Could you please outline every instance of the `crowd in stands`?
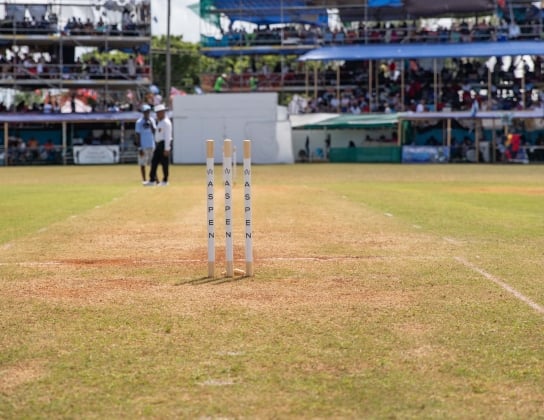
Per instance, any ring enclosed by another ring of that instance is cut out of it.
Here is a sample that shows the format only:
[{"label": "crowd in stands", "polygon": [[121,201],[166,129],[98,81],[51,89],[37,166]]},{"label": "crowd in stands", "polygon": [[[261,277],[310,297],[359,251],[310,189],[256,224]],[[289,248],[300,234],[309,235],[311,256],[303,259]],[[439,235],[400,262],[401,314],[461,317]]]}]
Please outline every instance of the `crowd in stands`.
[{"label": "crowd in stands", "polygon": [[77,36],[95,36],[99,35],[120,36],[150,36],[150,25],[148,24],[137,23],[132,20],[131,14],[127,12],[122,14],[122,23],[106,24],[101,17],[97,22],[95,22],[88,18],[83,22],[81,18],[72,17],[64,27],[61,33]]},{"label": "crowd in stands", "polygon": [[[229,73],[226,83],[228,91],[247,91],[300,90],[303,85],[310,97],[315,85],[319,91],[317,97],[309,100],[303,112],[338,112],[349,113],[415,111],[470,110],[476,101],[479,110],[512,110],[539,107],[544,103],[543,86],[542,57],[533,57],[530,63],[508,62],[497,57],[495,64],[479,59],[455,59],[438,62],[439,74],[437,79],[430,65],[423,60],[381,61],[378,70],[369,71],[367,62],[348,62],[341,66],[338,74],[335,68],[320,69],[315,81],[313,72],[308,73],[298,65],[279,64],[272,70],[265,64],[255,66],[255,57],[251,57],[251,67],[242,73]],[[224,45],[252,46],[261,45],[301,45],[316,46],[358,44],[425,43],[459,43],[528,40],[540,40],[544,35],[541,9],[533,5],[513,10],[499,9],[492,18],[451,19],[451,26],[426,26],[430,21],[361,22],[334,29],[302,24],[278,26],[264,25],[251,32],[231,25],[218,42]],[[202,85],[206,91],[212,91],[217,75],[202,75]],[[402,86],[399,65],[404,66]],[[370,73],[373,80],[369,89]],[[337,84],[342,89],[338,96]]]},{"label": "crowd in stands", "polygon": [[93,133],[93,130],[88,130],[87,134],[82,138],[73,138],[73,145],[120,145],[120,138],[112,136],[112,134],[107,130],[103,130],[101,134]]},{"label": "crowd in stands", "polygon": [[[78,58],[73,41],[63,47],[62,36],[88,36],[99,37],[104,35],[135,36],[151,36],[150,0],[132,0],[126,3],[109,0],[100,5],[90,4],[59,6],[48,3],[8,3],[4,4],[5,16],[0,22],[0,34],[3,38],[17,36],[11,43],[8,38],[0,53],[0,86],[12,88],[15,84],[17,93],[13,99],[10,94],[4,95],[4,103],[0,103],[0,112],[36,112],[51,113],[84,112],[114,112],[130,109],[132,100],[128,96],[133,90],[127,90],[121,101],[99,98],[85,103],[84,111],[70,103],[70,98],[37,98],[31,93],[35,89],[61,87],[66,80],[66,87],[95,84],[87,81],[96,80],[97,89],[104,85],[103,80],[122,81],[128,86],[142,86],[151,82],[151,67],[149,51],[149,44],[135,39],[125,45],[136,45],[123,59],[122,54],[100,55],[85,54]],[[86,45],[95,45],[99,53],[107,44],[102,39],[87,40]],[[97,19],[70,17],[79,11],[84,12],[91,10]],[[36,43],[32,41],[36,35],[42,35]],[[43,43],[43,35],[47,36],[47,43]],[[69,85],[68,81],[81,81]],[[25,99],[16,98],[21,93]],[[126,46],[122,52],[129,52]]]},{"label": "crowd in stands", "polygon": [[[53,100],[50,102],[45,102],[39,103],[35,102],[29,105],[25,103],[13,104],[7,107],[4,103],[0,103],[0,113],[6,112],[29,113],[59,114],[61,113],[78,113],[78,110],[73,111],[71,107],[68,112],[62,111],[57,100]],[[100,101],[92,106],[89,111],[85,111],[85,113],[89,112],[104,113],[133,111],[135,107],[131,104],[121,104],[115,101]]]},{"label": "crowd in stands", "polygon": [[56,55],[43,52],[27,53],[20,51],[13,51],[6,47],[4,54],[0,54],[0,76],[1,80],[12,79],[61,79],[65,80],[88,79],[121,79],[134,80],[149,77],[150,73],[150,67],[144,55],[137,53],[132,54],[126,59],[119,63],[110,60],[106,63],[101,63],[94,56],[82,61],[79,57],[73,64],[61,63]]},{"label": "crowd in stands", "polygon": [[7,161],[8,165],[38,163],[60,163],[62,156],[62,148],[59,146],[54,144],[50,138],[41,145],[35,137],[31,137],[26,141],[20,137],[11,136],[8,140],[8,146]]},{"label": "crowd in stands", "polygon": [[[51,137],[45,134],[38,139],[34,134],[24,134],[16,131],[8,137],[8,150],[7,157],[9,165],[22,164],[31,164],[60,163],[63,156],[63,147],[59,142],[59,132],[52,132]],[[97,145],[121,145],[121,140],[116,130],[106,129],[89,129],[87,130],[80,130],[75,134],[82,136],[72,138],[72,146]],[[56,144],[51,138],[56,138]],[[0,144],[1,151],[3,144]]]},{"label": "crowd in stands", "polygon": [[453,20],[450,27],[441,26],[435,27],[426,26],[425,22],[410,21],[396,22],[373,22],[369,23],[361,22],[352,27],[323,28],[316,26],[297,24],[286,25],[282,27],[260,26],[251,33],[244,28],[235,29],[231,28],[225,32],[220,40],[209,38],[204,41],[205,46],[251,46],[274,45],[334,45],[357,44],[396,43],[461,43],[483,41],[528,40],[541,39],[543,28],[539,9],[531,5],[525,12],[515,17],[504,14],[492,20],[498,24],[491,23],[491,19],[479,19],[474,22],[465,20]]},{"label": "crowd in stands", "polygon": [[[544,103],[544,92],[539,88],[544,82],[541,72],[541,58],[536,56],[533,66],[529,67],[526,62],[520,63],[525,67],[521,78],[516,69],[520,64],[512,62],[505,64],[501,59],[497,60],[491,74],[491,92],[488,92],[489,68],[483,60],[468,60],[452,59],[450,65],[440,68],[439,85],[435,88],[435,77],[433,71],[420,66],[417,60],[410,60],[405,71],[404,96],[401,91],[402,86],[396,61],[383,62],[380,67],[378,77],[378,89],[369,94],[367,76],[363,66],[350,75],[356,83],[353,88],[343,89],[339,99],[334,88],[325,89],[320,96],[310,101],[306,112],[340,112],[357,114],[366,112],[431,111],[449,110],[454,111],[470,111],[477,100],[479,110],[518,110],[539,107]],[[335,72],[331,72],[330,79],[329,87],[336,79]]]},{"label": "crowd in stands", "polygon": [[[306,107],[299,112],[337,112],[357,114],[371,112],[397,112],[413,110],[439,111],[443,110],[460,111],[470,110],[476,98],[480,110],[515,110],[539,107],[544,101],[543,88],[542,57],[537,56],[523,61],[496,58],[494,62],[481,59],[451,59],[446,62],[440,61],[436,78],[433,71],[432,60],[383,61],[377,64],[378,69],[373,71],[372,88],[369,92],[369,62],[347,62],[341,67],[339,77],[340,97],[337,92],[337,71],[332,66],[320,71],[316,83],[312,72],[306,74],[300,63],[270,69],[266,64],[250,68],[242,74],[228,74],[227,82],[229,91],[267,91],[293,87],[303,88],[308,91],[309,96],[313,96],[314,85],[318,86],[318,97],[309,100]],[[257,88],[250,88],[250,77],[258,79]],[[205,89],[212,91],[210,83],[206,83],[207,78],[202,76]],[[399,66],[404,64],[403,79]]]},{"label": "crowd in stands", "polygon": [[21,20],[18,20],[14,17],[7,15],[4,20],[0,21],[0,34],[33,35],[45,34],[50,35],[57,34],[79,36],[151,36],[150,13],[149,8],[138,11],[139,19],[134,19],[134,13],[129,9],[124,10],[121,15],[121,21],[114,23],[105,23],[101,16],[96,22],[88,18],[84,21],[79,17],[71,17],[67,19],[67,23],[62,26],[57,15],[54,13],[33,18],[25,17]]},{"label": "crowd in stands", "polygon": [[[60,92],[55,90],[51,91],[39,89],[34,90],[33,95],[28,95],[17,102],[11,101],[7,103],[0,101],[0,113],[64,114],[103,113],[132,112],[140,110],[143,104],[156,105],[163,102],[163,98],[155,84],[151,86],[142,98],[131,90],[125,91],[111,91],[107,92],[84,88],[67,90]],[[178,90],[172,87],[171,92]]]},{"label": "crowd in stands", "polygon": [[52,13],[47,17],[42,15],[40,19],[31,19],[26,17],[22,20],[16,20],[14,17],[7,15],[4,20],[0,21],[0,34],[55,34],[58,30],[58,18],[56,14]]},{"label": "crowd in stands", "polygon": [[[368,84],[358,83],[352,88],[343,88],[338,98],[335,87],[325,90],[316,98],[310,100],[303,112],[339,112],[355,114],[370,112],[378,112],[387,113],[411,110],[415,112],[448,110],[455,111],[470,111],[477,100],[478,110],[518,110],[539,107],[544,103],[544,92],[538,88],[539,82],[543,82],[540,72],[541,61],[537,59],[531,72],[526,68],[523,80],[517,76],[513,65],[502,67],[503,63],[498,59],[495,70],[491,75],[491,92],[488,92],[488,77],[489,69],[484,62],[477,60],[461,60],[453,59],[451,66],[442,68],[440,72],[440,84],[435,88],[434,84],[435,78],[432,71],[418,66],[417,60],[410,60],[409,68],[405,70],[404,95],[401,91],[402,85],[395,62],[382,63],[378,77],[378,94],[375,89],[369,96]],[[362,71],[355,79],[365,79]],[[439,95],[435,101],[435,94]]]}]

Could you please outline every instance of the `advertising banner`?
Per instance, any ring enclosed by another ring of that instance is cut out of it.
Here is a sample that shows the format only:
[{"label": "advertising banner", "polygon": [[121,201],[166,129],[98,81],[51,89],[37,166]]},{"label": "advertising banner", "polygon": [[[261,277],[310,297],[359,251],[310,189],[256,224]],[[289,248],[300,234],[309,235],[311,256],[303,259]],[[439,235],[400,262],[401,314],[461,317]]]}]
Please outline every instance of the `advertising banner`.
[{"label": "advertising banner", "polygon": [[74,146],[73,150],[74,164],[110,164],[119,163],[119,145],[86,145],[84,146]]},{"label": "advertising banner", "polygon": [[450,149],[446,146],[403,146],[402,151],[402,163],[448,163],[450,156]]}]

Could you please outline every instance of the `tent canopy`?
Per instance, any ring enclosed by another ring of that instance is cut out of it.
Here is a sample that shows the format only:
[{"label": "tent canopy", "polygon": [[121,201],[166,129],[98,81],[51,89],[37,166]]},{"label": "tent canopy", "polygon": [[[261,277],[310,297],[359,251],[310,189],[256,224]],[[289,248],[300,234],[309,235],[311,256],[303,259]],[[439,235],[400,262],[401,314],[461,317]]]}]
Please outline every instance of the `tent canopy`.
[{"label": "tent canopy", "polygon": [[438,2],[434,2],[427,0],[367,0],[366,4],[362,4],[357,7],[354,6],[354,2],[349,0],[331,0],[326,2],[332,7],[337,6],[342,21],[387,20],[404,20],[425,17],[451,17],[468,15],[472,16],[477,15],[489,15],[493,13],[496,7],[495,0],[443,0]]},{"label": "tent canopy", "polygon": [[387,128],[396,126],[398,119],[397,114],[365,115],[359,115],[344,114],[325,117],[324,119],[316,121],[309,121],[305,123],[302,121],[297,121],[294,125],[292,122],[292,127],[296,129],[302,129],[306,130],[311,129],[360,129],[383,128]]},{"label": "tent canopy", "polygon": [[71,123],[84,123],[89,122],[93,123],[104,122],[135,122],[142,114],[138,112],[119,112],[115,113],[67,113],[57,114],[53,113],[49,114],[45,113],[4,113],[0,115],[0,123],[7,123],[11,124],[16,123],[60,123],[64,122]]},{"label": "tent canopy", "polygon": [[382,7],[386,6],[397,7],[402,7],[403,3],[402,0],[368,0],[368,7]]},{"label": "tent canopy", "polygon": [[415,121],[420,120],[428,121],[435,120],[443,120],[450,119],[454,120],[481,119],[495,119],[501,120],[506,118],[515,119],[540,119],[544,118],[544,110],[540,109],[516,111],[506,111],[502,110],[492,111],[483,111],[473,115],[470,111],[462,112],[426,112],[420,113],[410,112],[406,112],[390,114],[364,114],[360,115],[344,114],[299,114],[290,116],[291,124],[292,128],[298,130],[327,129],[371,129],[395,127],[397,123],[403,120]]},{"label": "tent canopy", "polygon": [[[291,45],[287,46],[283,45],[265,45],[261,46],[251,46],[251,55],[301,55],[309,51],[315,47],[311,45]],[[220,57],[247,54],[246,48],[237,46],[219,46],[219,47],[210,45],[210,46],[202,48],[202,52],[207,56],[212,57]]]},{"label": "tent canopy", "polygon": [[313,50],[299,57],[299,61],[355,61],[385,59],[408,59],[470,57],[512,56],[527,55],[544,55],[544,42],[538,41],[516,41],[514,42],[482,42],[451,44],[398,44],[376,45],[358,45],[325,47]]},{"label": "tent canopy", "polygon": [[482,111],[474,115],[469,111],[467,112],[462,112],[458,111],[454,112],[424,112],[420,113],[410,112],[398,113],[396,116],[398,120],[413,120],[411,121],[423,120],[427,121],[432,120],[439,120],[454,119],[458,120],[471,119],[497,119],[501,120],[506,118],[511,119],[540,119],[544,118],[544,110],[540,109],[530,109],[532,110],[510,111],[505,110],[487,111]]},{"label": "tent canopy", "polygon": [[249,22],[260,25],[286,23],[303,23],[321,25],[326,25],[328,21],[328,16],[326,8],[322,5],[317,6],[313,6],[305,0],[209,0],[201,3],[204,13],[221,13],[225,15],[232,21],[240,21]]},{"label": "tent canopy", "polygon": [[200,5],[201,15],[204,17],[213,14],[222,14],[226,16],[232,21],[242,21],[256,24],[301,23],[326,25],[328,21],[327,9],[337,9],[343,21],[372,19],[402,20],[422,17],[491,14],[496,8],[495,0],[443,0],[439,2],[429,2],[429,0],[278,0],[201,0]]},{"label": "tent canopy", "polygon": [[460,14],[492,13],[495,9],[496,5],[495,0],[444,0],[440,1],[418,0],[404,0],[404,3],[407,13],[412,16],[423,17],[446,16],[452,16]]}]

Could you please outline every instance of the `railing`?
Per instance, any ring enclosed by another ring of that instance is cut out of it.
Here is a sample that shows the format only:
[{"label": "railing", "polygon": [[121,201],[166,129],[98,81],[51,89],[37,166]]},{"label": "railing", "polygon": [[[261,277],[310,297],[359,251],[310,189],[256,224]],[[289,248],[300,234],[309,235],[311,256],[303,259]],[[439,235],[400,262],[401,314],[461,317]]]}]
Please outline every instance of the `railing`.
[{"label": "railing", "polygon": [[4,62],[0,64],[0,83],[10,83],[14,80],[26,80],[33,79],[40,82],[47,83],[53,80],[133,80],[150,80],[151,74],[151,66],[147,65],[141,65],[135,66],[133,70],[126,64],[104,66],[99,64],[85,64],[65,65],[47,63],[26,65],[24,64],[13,64]]},{"label": "railing", "polygon": [[524,149],[528,157],[530,163],[531,162],[543,162],[544,164],[544,146],[534,145],[531,145],[527,146],[522,146]]},{"label": "railing", "polygon": [[[257,80],[257,84],[258,90],[262,91],[283,89],[288,90],[299,90],[304,88],[307,80],[309,89],[313,91],[315,83],[319,86],[319,90],[336,88],[336,73],[332,74],[325,72],[320,72],[316,81],[312,72],[307,75],[303,72],[287,72],[283,74],[274,72],[267,74],[258,74],[250,73],[232,74],[228,76],[227,90],[232,91],[250,91],[250,79],[254,76]],[[364,82],[359,77],[348,71],[341,74],[341,84],[344,88],[359,85]],[[205,92],[212,92],[215,80],[218,75],[209,73],[200,75],[201,87]]]},{"label": "railing", "polygon": [[42,145],[35,148],[22,148],[16,143],[9,143],[7,154],[3,152],[4,160],[3,164],[12,165],[48,164],[59,164],[63,162],[63,147],[56,145],[49,147]]},{"label": "railing", "polygon": [[[69,146],[65,148],[59,145],[55,145],[48,147],[41,145],[35,148],[21,148],[19,143],[10,142],[7,153],[4,150],[4,146],[0,147],[0,166],[34,165],[63,164],[74,164],[73,147]],[[119,163],[136,163],[138,158],[138,150],[136,146],[126,143],[120,145],[119,154]]]},{"label": "railing", "polygon": [[297,32],[293,31],[264,31],[252,33],[237,32],[224,35],[221,39],[210,37],[201,37],[202,47],[242,47],[275,46],[312,45],[316,46],[329,45],[404,43],[456,43],[498,41],[516,41],[542,39],[544,35],[542,24],[527,24],[512,27],[504,26],[476,26],[472,28],[443,29],[431,30],[409,26],[403,26],[387,28],[361,28],[357,30],[329,31],[322,32],[318,30]]},{"label": "railing", "polygon": [[82,26],[68,25],[61,27],[56,23],[46,21],[38,22],[15,22],[11,20],[0,20],[0,35],[51,35],[58,34],[78,36],[151,36],[151,25],[144,23],[134,23],[121,26],[117,24],[100,25],[94,24],[89,26],[83,25]]}]

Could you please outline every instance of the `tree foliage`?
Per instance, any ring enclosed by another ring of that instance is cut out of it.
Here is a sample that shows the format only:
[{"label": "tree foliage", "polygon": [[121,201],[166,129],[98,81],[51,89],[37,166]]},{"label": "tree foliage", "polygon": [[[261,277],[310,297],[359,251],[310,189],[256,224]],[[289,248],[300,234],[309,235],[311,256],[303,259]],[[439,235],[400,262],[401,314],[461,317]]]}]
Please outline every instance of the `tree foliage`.
[{"label": "tree foliage", "polygon": [[[200,76],[202,68],[206,68],[213,64],[213,60],[206,57],[201,54],[199,45],[183,41],[181,36],[170,36],[171,77],[171,86],[192,93],[194,87],[200,85]],[[161,36],[152,38],[152,51],[153,83],[159,88],[161,92],[164,92],[166,87],[166,78],[167,36]]]},{"label": "tree foliage", "polygon": [[84,62],[92,58],[97,60],[104,65],[110,61],[117,64],[120,64],[127,60],[130,56],[135,54],[130,54],[123,51],[117,50],[108,51],[92,50],[94,51],[87,52],[81,55],[82,62]]}]

